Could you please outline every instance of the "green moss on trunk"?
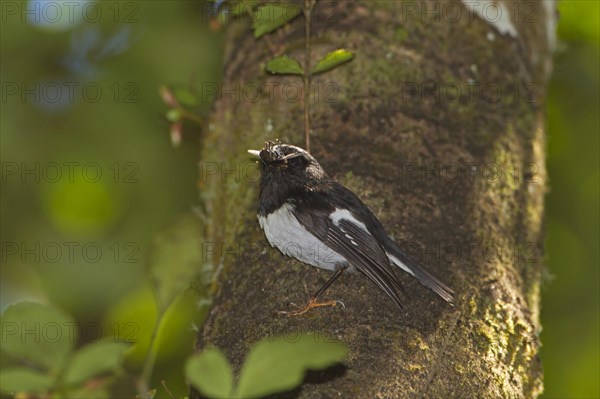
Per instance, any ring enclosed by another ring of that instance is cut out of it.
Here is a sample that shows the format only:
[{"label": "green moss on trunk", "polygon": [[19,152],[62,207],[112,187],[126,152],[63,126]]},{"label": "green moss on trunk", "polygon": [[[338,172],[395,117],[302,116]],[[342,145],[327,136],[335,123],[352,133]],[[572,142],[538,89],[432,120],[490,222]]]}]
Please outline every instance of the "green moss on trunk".
[{"label": "green moss on trunk", "polygon": [[[429,397],[534,398],[542,391],[542,374],[538,355],[539,280],[542,267],[543,197],[545,189],[544,142],[540,101],[532,102],[515,92],[533,82],[542,89],[546,78],[522,49],[540,48],[539,63],[550,57],[540,43],[544,40],[537,25],[518,39],[502,36],[483,21],[426,21],[401,15],[401,8],[388,2],[355,2],[336,5],[336,23],[316,22],[314,35],[331,44],[314,47],[315,58],[341,45],[357,52],[353,62],[317,77],[313,83],[323,89],[313,108],[313,152],[330,173],[353,190],[367,203],[399,242],[408,243],[420,261],[457,291],[457,304],[452,309],[412,279],[402,276],[412,298],[402,313],[362,275],[345,275],[326,295],[344,301],[346,309],[324,309],[296,319],[272,319],[273,311],[284,308],[288,302],[302,302],[330,276],[326,273],[285,257],[268,246],[255,218],[259,182],[251,177],[219,173],[202,182],[201,193],[208,212],[208,240],[232,251],[213,255],[213,265],[223,265],[214,306],[198,339],[198,350],[210,344],[222,348],[236,367],[240,367],[251,344],[266,336],[296,331],[325,331],[347,343],[351,351],[344,368],[322,373],[291,394],[306,397]],[[259,147],[268,138],[303,145],[302,98],[292,101],[277,95],[263,95],[259,101],[238,101],[227,94],[216,102],[200,160],[242,170],[252,163],[245,150]],[[230,34],[224,85],[233,88],[255,83],[262,87],[298,82],[295,78],[266,76],[259,66],[271,57],[264,41],[255,41],[244,27],[237,26]],[[270,38],[275,46],[302,38],[302,24],[298,21]],[[498,85],[503,95],[495,101],[481,92],[468,93],[476,83]],[[467,91],[456,98],[448,97],[456,84]],[[490,164],[498,170],[497,179],[483,173]],[[427,84],[437,85],[439,96],[427,94]],[[461,256],[450,256],[444,248],[459,248]],[[530,179],[530,163],[536,164],[535,182]],[[323,97],[324,91],[335,88],[335,97]],[[462,175],[447,174],[458,166]],[[488,255],[489,244],[499,255]],[[487,38],[490,31],[496,35],[493,42]],[[301,53],[290,54],[301,60]]]}]

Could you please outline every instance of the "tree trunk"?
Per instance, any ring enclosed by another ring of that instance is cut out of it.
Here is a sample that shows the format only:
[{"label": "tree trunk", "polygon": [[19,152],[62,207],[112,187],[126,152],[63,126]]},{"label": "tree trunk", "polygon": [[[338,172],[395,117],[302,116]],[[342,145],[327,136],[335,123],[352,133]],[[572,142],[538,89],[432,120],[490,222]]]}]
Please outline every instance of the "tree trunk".
[{"label": "tree trunk", "polygon": [[325,298],[342,300],[347,307],[318,309],[303,317],[273,319],[273,311],[287,308],[288,302],[303,303],[331,274],[286,257],[270,247],[257,223],[258,177],[245,150],[262,147],[264,140],[272,139],[303,146],[302,82],[296,77],[271,76],[264,72],[264,63],[280,50],[302,62],[304,25],[302,16],[267,39],[254,40],[247,23],[236,23],[228,29],[225,77],[202,145],[201,195],[207,215],[204,240],[211,248],[208,261],[220,269],[213,307],[198,338],[197,350],[213,345],[222,349],[238,371],[251,344],[267,336],[303,331],[327,332],[348,345],[350,354],[343,366],[308,376],[306,383],[290,394],[298,397],[469,398],[532,398],[543,390],[539,348],[540,277],[543,266],[543,201],[546,188],[544,114],[545,84],[550,71],[555,15],[552,2],[414,2],[402,1],[317,3],[313,28],[313,63],[332,49],[343,47],[356,52],[354,61],[314,78],[311,102],[312,132],[311,151],[332,176],[358,194],[380,219],[390,234],[433,274],[456,290],[456,305],[452,308],[407,275],[401,277],[411,298],[402,312],[362,274],[346,274],[326,292]]}]

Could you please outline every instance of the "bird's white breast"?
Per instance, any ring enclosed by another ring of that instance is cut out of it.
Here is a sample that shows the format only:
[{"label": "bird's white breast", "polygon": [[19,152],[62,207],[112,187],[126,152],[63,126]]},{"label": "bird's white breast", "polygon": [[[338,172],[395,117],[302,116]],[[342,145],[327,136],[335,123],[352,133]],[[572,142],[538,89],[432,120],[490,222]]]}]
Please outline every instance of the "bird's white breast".
[{"label": "bird's white breast", "polygon": [[281,208],[265,217],[258,215],[259,223],[265,234],[271,246],[278,248],[284,254],[293,257],[301,261],[326,270],[335,270],[337,265],[347,263],[346,259],[339,254],[328,247],[321,241],[306,230],[298,221],[292,212],[294,206],[286,203]]}]

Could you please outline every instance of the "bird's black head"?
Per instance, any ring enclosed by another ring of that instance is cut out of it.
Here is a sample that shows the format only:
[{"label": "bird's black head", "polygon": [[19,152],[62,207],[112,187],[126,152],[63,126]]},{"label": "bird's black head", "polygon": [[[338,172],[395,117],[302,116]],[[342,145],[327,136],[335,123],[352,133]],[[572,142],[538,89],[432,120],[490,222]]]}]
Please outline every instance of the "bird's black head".
[{"label": "bird's black head", "polygon": [[262,150],[248,150],[249,153],[260,158],[261,175],[260,214],[268,213],[276,209],[290,198],[297,196],[306,191],[312,191],[327,178],[326,173],[313,156],[306,151],[296,146],[285,144],[276,144],[272,142],[267,142]]},{"label": "bird's black head", "polygon": [[308,152],[296,146],[285,144],[276,144],[270,141],[266,142],[263,150],[248,150],[249,153],[260,158],[261,169],[263,176],[263,180],[266,177],[275,178],[276,176],[288,180],[290,184],[306,184],[326,177],[325,172],[315,158]]}]

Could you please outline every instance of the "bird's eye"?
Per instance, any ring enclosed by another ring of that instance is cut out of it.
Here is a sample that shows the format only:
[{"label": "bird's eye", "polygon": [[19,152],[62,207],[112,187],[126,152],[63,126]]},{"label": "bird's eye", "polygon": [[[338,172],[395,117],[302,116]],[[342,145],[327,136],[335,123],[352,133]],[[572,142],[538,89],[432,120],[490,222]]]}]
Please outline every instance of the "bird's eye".
[{"label": "bird's eye", "polygon": [[290,158],[288,161],[288,165],[292,167],[293,168],[299,168],[304,166],[306,161],[304,157],[302,156],[295,156],[297,157]]}]

